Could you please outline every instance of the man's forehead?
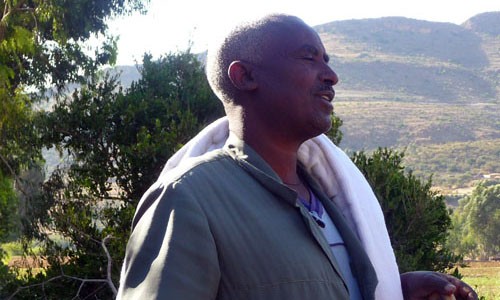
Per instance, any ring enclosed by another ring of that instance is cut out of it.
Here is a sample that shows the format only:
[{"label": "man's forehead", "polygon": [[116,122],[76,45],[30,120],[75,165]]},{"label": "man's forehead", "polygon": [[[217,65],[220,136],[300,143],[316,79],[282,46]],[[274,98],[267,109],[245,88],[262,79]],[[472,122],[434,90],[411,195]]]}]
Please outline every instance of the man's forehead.
[{"label": "man's forehead", "polygon": [[270,44],[274,45],[275,50],[289,52],[302,52],[317,55],[322,54],[323,58],[328,61],[329,59],[328,55],[325,53],[325,49],[320,37],[315,30],[304,23],[294,22],[289,26],[281,27],[278,31],[274,31],[271,35],[268,36]]}]

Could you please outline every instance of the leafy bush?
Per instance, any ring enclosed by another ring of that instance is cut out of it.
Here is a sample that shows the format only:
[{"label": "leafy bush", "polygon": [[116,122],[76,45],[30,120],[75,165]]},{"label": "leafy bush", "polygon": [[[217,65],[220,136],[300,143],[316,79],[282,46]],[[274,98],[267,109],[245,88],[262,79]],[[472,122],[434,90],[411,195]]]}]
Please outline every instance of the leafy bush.
[{"label": "leafy bush", "polygon": [[459,201],[459,206],[454,212],[452,217],[453,229],[449,242],[449,247],[457,253],[460,253],[470,258],[477,258],[486,259],[491,256],[500,256],[500,184],[493,184],[489,186],[485,182],[481,182],[476,186],[471,195],[466,196]]},{"label": "leafy bush", "polygon": [[[37,125],[42,135],[43,143],[48,147],[54,146],[68,158],[67,163],[55,170],[43,185],[40,195],[33,201],[27,214],[28,220],[25,227],[25,237],[43,240],[42,256],[48,260],[49,267],[45,272],[26,278],[25,287],[50,280],[50,284],[46,284],[43,291],[38,288],[23,289],[15,296],[21,299],[25,298],[34,299],[43,298],[72,299],[76,296],[108,299],[113,297],[113,287],[118,281],[126,244],[130,233],[131,221],[137,204],[141,196],[157,178],[168,158],[210,121],[222,116],[222,105],[211,91],[206,80],[203,67],[194,55],[188,52],[168,55],[153,62],[150,55],[145,56],[141,70],[142,78],[123,91],[114,77],[106,76],[101,80],[95,78],[69,96],[59,98],[52,111],[41,115]],[[58,241],[51,238],[54,234],[58,236]]]},{"label": "leafy bush", "polygon": [[373,189],[382,208],[392,245],[394,249],[397,261],[401,272],[420,270],[446,271],[461,259],[444,246],[451,226],[450,212],[446,209],[444,197],[431,190],[433,180],[423,182],[410,172],[406,173],[402,164],[404,153],[380,147],[369,156],[363,152],[357,152],[353,154],[352,159],[365,176]]}]

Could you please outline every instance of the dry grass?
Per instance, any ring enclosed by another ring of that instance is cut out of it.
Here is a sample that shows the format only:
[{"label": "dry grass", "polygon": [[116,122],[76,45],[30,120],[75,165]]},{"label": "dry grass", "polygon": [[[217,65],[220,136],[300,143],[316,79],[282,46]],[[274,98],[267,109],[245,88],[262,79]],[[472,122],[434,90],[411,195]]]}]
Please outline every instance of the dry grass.
[{"label": "dry grass", "polygon": [[405,166],[414,171],[416,175],[426,178],[433,174],[433,184],[443,189],[453,189],[472,186],[481,175],[500,171],[499,167],[498,156],[500,152],[500,122],[498,118],[500,111],[500,105],[491,103],[461,104],[427,103],[419,102],[381,100],[387,95],[381,94],[374,94],[373,100],[368,102],[357,101],[364,96],[360,92],[344,91],[335,104],[335,112],[344,122],[341,130],[344,134],[340,147],[348,151],[364,149],[368,152],[380,146],[399,149],[406,149]]},{"label": "dry grass", "polygon": [[481,295],[486,300],[500,300],[500,261],[487,261],[485,262],[472,262],[468,263],[469,266],[465,268],[459,268],[460,273],[464,275],[463,280],[476,289],[480,297]]},{"label": "dry grass", "polygon": [[26,268],[43,268],[48,267],[48,262],[45,260],[39,258],[33,257],[14,256],[9,260],[8,265],[9,267]]}]

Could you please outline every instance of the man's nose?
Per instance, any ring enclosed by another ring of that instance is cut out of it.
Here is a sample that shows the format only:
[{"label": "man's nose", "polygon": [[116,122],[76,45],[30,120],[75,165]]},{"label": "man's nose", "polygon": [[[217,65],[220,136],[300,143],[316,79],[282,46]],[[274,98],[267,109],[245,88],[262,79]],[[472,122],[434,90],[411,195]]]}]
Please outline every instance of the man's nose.
[{"label": "man's nose", "polygon": [[337,75],[329,65],[324,66],[326,67],[324,71],[321,75],[321,80],[325,82],[328,82],[331,86],[335,85],[338,83],[339,79]]}]

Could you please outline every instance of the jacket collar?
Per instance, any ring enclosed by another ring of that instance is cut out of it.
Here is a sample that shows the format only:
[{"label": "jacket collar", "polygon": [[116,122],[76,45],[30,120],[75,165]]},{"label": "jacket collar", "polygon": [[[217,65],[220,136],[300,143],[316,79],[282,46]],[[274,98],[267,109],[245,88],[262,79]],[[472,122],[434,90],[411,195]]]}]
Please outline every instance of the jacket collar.
[{"label": "jacket collar", "polygon": [[285,200],[290,204],[296,206],[297,193],[284,185],[281,179],[266,161],[254,150],[242,140],[232,133],[231,132],[223,149],[246,171],[267,189],[280,198]]}]

